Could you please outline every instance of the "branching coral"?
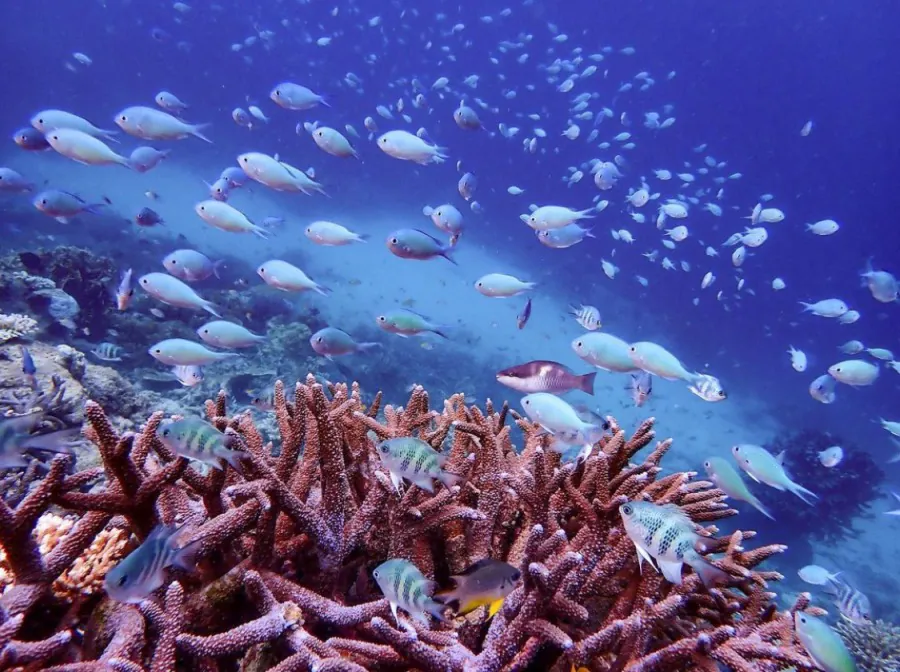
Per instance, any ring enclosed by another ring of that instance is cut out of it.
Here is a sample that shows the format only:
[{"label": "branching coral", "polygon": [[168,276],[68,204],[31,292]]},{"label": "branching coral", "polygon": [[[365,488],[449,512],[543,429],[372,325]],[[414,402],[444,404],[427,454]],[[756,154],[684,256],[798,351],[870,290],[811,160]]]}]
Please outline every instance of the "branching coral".
[{"label": "branching coral", "polygon": [[34,319],[26,315],[12,313],[14,314],[0,314],[0,345],[12,340],[26,337],[37,331],[38,325]]},{"label": "branching coral", "polygon": [[900,670],[900,627],[879,619],[872,624],[856,624],[841,618],[835,628],[854,657],[860,672],[886,672],[894,670]]},{"label": "branching coral", "polygon": [[[615,421],[590,458],[579,464],[562,464],[541,429],[503,408],[466,406],[462,394],[449,398],[440,412],[430,409],[427,392],[416,387],[404,408],[386,406],[380,420],[381,394],[364,408],[358,386],[336,385],[327,392],[310,375],[288,402],[281,382],[276,385],[274,403],[280,438],[278,449],[266,441],[247,414],[228,417],[224,394],[206,405],[207,418],[220,430],[240,436],[247,456],[240,475],[229,468],[203,475],[155,438],[163,414],[153,414],[139,434],[117,435],[98,404],[86,405],[87,435],[99,448],[106,480],[103,487],[86,493],[87,474],[65,475],[66,458],[56,458],[47,477],[13,510],[0,504],[0,539],[15,581],[0,603],[7,617],[0,625],[0,660],[18,660],[25,625],[32,641],[45,642],[40,662],[82,662],[57,669],[250,669],[251,664],[276,670],[411,670],[434,671],[565,670],[586,665],[590,670],[714,670],[719,663],[737,672],[817,669],[794,641],[791,614],[777,613],[767,584],[782,577],[758,565],[785,547],[744,548],[750,531],[716,539],[712,521],[733,515],[722,492],[688,472],[661,476],[660,462],[672,441],[657,442],[640,462],[636,455],[655,440],[651,418],[629,440]],[[88,600],[62,613],[55,638],[32,623],[39,605],[52,597],[50,587],[116,516],[143,540],[158,523],[185,525],[186,543],[199,543],[197,572],[172,574],[164,588],[138,606]],[[387,558],[406,558],[441,586],[476,560],[489,556],[521,568],[523,580],[490,622],[482,609],[432,627],[404,618],[397,624],[370,571]],[[731,577],[727,585],[706,590],[694,573],[675,586],[650,570],[640,573],[632,541],[624,533],[618,507],[634,498],[678,506],[698,524],[710,560]],[[413,486],[398,496],[377,455],[376,439],[414,435],[447,454],[446,470],[463,478],[460,485],[430,493]],[[81,518],[48,555],[42,556],[30,530],[50,504],[81,513]],[[521,451],[512,444],[510,420],[525,434]],[[85,643],[79,647],[69,640],[74,627],[85,628]]]}]

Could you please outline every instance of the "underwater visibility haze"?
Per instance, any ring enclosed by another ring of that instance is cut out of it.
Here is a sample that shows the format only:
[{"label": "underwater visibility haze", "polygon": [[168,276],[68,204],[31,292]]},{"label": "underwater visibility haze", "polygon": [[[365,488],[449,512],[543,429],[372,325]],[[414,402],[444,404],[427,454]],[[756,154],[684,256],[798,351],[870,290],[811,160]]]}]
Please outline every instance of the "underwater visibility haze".
[{"label": "underwater visibility haze", "polygon": [[417,2],[53,0],[40,6],[10,1],[2,9],[0,229],[0,669],[107,670],[765,670],[900,671],[900,536],[900,231],[898,90],[900,4],[831,1]]}]

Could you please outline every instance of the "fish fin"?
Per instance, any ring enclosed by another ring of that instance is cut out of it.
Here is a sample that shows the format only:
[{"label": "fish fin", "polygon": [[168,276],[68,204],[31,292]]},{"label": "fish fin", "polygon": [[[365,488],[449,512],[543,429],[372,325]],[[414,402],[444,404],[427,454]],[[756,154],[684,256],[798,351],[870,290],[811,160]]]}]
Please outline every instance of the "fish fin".
[{"label": "fish fin", "polygon": [[655,567],[655,563],[649,553],[642,547],[635,542],[636,551],[637,550],[639,566],[639,571],[642,571],[642,561],[646,560],[652,567]]},{"label": "fish fin", "polygon": [[490,603],[488,610],[488,620],[494,617],[499,611],[502,607],[504,603],[504,598],[501,598]]},{"label": "fish fin", "polygon": [[431,477],[423,475],[419,475],[416,479],[410,479],[414,485],[431,494],[433,494],[434,490],[434,485]]},{"label": "fish fin", "polygon": [[264,239],[269,239],[269,233],[264,229],[258,226],[254,225],[252,232],[256,235]]},{"label": "fish fin", "polygon": [[182,570],[188,573],[190,573],[196,570],[196,557],[201,549],[203,538],[193,540],[177,550],[174,555],[171,561],[171,566]]},{"label": "fish fin", "polygon": [[317,285],[312,289],[323,296],[327,296],[333,291],[329,288],[321,285]]},{"label": "fish fin", "polygon": [[379,348],[383,345],[379,342],[362,342],[357,344],[357,352],[364,352],[370,350],[374,348]]},{"label": "fish fin", "polygon": [[204,302],[203,309],[207,312],[217,317],[222,318],[221,314],[217,311],[214,305],[207,301],[208,302]]},{"label": "fish fin", "polygon": [[399,616],[397,611],[398,605],[395,601],[390,601],[389,604],[396,623],[398,628],[400,628]]},{"label": "fish fin", "polygon": [[690,558],[694,561],[689,563],[692,568],[698,575],[705,586],[708,587],[718,584],[727,582],[730,578],[728,574],[713,565],[698,555],[696,559]]},{"label": "fish fin", "polygon": [[219,456],[240,475],[244,475],[244,470],[240,460],[249,458],[249,455],[245,452],[241,450],[228,450],[219,455]]},{"label": "fish fin", "polygon": [[579,376],[579,382],[578,389],[580,389],[587,394],[594,395],[594,386],[597,373],[597,371]]},{"label": "fish fin", "polygon": [[770,519],[774,521],[775,517],[771,514],[761,502],[758,498],[754,497],[747,501],[751,506],[764,515]]},{"label": "fish fin", "polygon": [[792,481],[791,480],[791,485],[787,487],[789,491],[797,496],[802,500],[809,505],[813,505],[815,504],[803,495],[808,495],[815,499],[820,497],[815,493]]},{"label": "fish fin", "polygon": [[777,463],[783,467],[785,458],[786,451],[782,450],[781,452],[776,455],[774,459]]},{"label": "fish fin", "polygon": [[217,279],[221,279],[219,272],[219,268],[226,266],[226,260],[221,259],[213,263],[213,273]]},{"label": "fish fin", "polygon": [[212,125],[208,123],[192,125],[191,129],[190,134],[210,144],[213,144],[213,141],[206,136],[203,131]]},{"label": "fish fin", "polygon": [[426,603],[425,606],[426,611],[440,622],[447,622],[447,620],[444,616],[445,605],[440,602],[430,598]]},{"label": "fish fin", "polygon": [[463,477],[458,475],[446,472],[442,472],[438,478],[438,479],[443,485],[449,489],[456,485],[463,480]]},{"label": "fish fin", "polygon": [[458,262],[450,255],[451,249],[443,249],[439,255],[446,259],[453,264],[458,266]]},{"label": "fish fin", "polygon": [[661,572],[667,581],[676,585],[681,585],[682,581],[682,569],[683,563],[680,561],[673,561],[665,560],[661,558],[657,558],[657,563]]}]

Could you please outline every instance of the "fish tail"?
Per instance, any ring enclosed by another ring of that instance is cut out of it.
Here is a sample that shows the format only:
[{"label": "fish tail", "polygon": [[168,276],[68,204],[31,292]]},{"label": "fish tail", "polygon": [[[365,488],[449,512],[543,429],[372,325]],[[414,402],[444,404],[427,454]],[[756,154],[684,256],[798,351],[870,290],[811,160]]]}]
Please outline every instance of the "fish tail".
[{"label": "fish tail", "polygon": [[577,212],[577,218],[580,219],[592,218],[596,215],[594,214],[596,210],[595,207],[591,207]]},{"label": "fish tail", "polygon": [[269,239],[269,233],[264,229],[256,225],[252,230],[254,234],[264,239]]},{"label": "fish tail", "polygon": [[445,605],[433,599],[429,599],[424,606],[426,611],[440,622],[447,622],[447,620],[444,616]]},{"label": "fish tail", "polygon": [[202,305],[203,310],[217,317],[222,318],[221,314],[216,309],[215,305],[208,301],[204,301]]},{"label": "fish tail", "polygon": [[118,143],[122,142],[115,136],[120,132],[116,130],[112,130],[100,129],[100,135],[106,139],[112,142]]},{"label": "fish tail", "polygon": [[313,289],[316,292],[324,296],[328,296],[332,291],[330,288],[320,285],[315,285]]},{"label": "fish tail", "polygon": [[369,234],[357,234],[356,239],[357,242],[367,242],[371,239],[371,235]]},{"label": "fish tail", "polygon": [[460,613],[461,606],[460,602],[460,598],[458,594],[458,589],[440,592],[435,594],[433,598],[435,601],[451,609],[456,613]]},{"label": "fish tail", "polygon": [[463,480],[462,476],[446,472],[441,472],[437,479],[446,487],[450,489],[456,485]]},{"label": "fish tail", "polygon": [[204,123],[202,124],[196,124],[191,127],[190,134],[210,144],[213,144],[213,141],[206,136],[203,131],[211,126],[211,123]]},{"label": "fish tail", "polygon": [[775,517],[770,513],[758,498],[753,497],[746,501],[754,508],[768,518],[774,521]]},{"label": "fish tail", "polygon": [[809,505],[813,505],[815,504],[803,495],[808,495],[815,499],[820,497],[815,493],[794,482],[790,482],[788,486],[789,491],[796,495],[802,500]]},{"label": "fish tail", "polygon": [[225,266],[227,262],[223,259],[213,262],[213,273],[217,279],[221,279],[219,272],[220,268]]},{"label": "fish tail", "polygon": [[594,394],[594,385],[597,372],[590,372],[592,373],[585,374],[578,377],[578,389],[580,389],[586,393],[592,395]]},{"label": "fish tail", "polygon": [[371,349],[381,347],[383,345],[379,342],[362,342],[357,344],[357,352],[364,352]]},{"label": "fish tail", "polygon": [[728,574],[716,567],[706,560],[697,554],[695,558],[685,559],[698,575],[705,586],[708,587],[727,582],[731,578]]}]

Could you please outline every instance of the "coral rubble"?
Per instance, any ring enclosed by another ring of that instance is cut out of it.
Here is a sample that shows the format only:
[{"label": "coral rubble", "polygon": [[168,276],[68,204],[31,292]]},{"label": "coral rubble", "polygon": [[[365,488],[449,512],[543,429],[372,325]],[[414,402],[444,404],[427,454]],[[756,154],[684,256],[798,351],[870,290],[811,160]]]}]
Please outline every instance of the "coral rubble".
[{"label": "coral rubble", "polygon": [[[781,576],[758,565],[785,547],[744,548],[753,533],[739,531],[720,539],[712,522],[734,514],[723,493],[691,473],[662,474],[659,464],[672,440],[654,443],[653,420],[646,420],[629,440],[616,422],[585,462],[563,464],[541,429],[503,408],[467,406],[461,394],[446,400],[442,411],[430,410],[427,392],[417,386],[405,407],[382,406],[380,394],[365,408],[357,385],[321,386],[310,374],[288,402],[282,383],[275,387],[274,412],[280,434],[277,446],[265,439],[248,414],[228,417],[225,393],[206,404],[207,419],[221,431],[240,438],[246,455],[240,474],[229,468],[201,473],[156,438],[164,414],[152,414],[139,433],[117,434],[98,403],[86,403],[84,433],[101,454],[102,467],[69,474],[69,455],[55,457],[46,475],[15,505],[0,502],[0,539],[9,583],[0,601],[0,669],[99,670],[386,670],[459,671],[540,670],[716,670],[719,664],[737,672],[817,669],[794,639],[791,613],[777,613],[768,584]],[[441,586],[473,562],[487,556],[503,560],[522,570],[522,581],[490,621],[483,609],[430,626],[403,616],[398,624],[370,574],[386,558],[406,558]],[[646,568],[641,574],[633,543],[624,532],[618,506],[635,499],[677,506],[698,524],[707,558],[731,577],[726,585],[706,589],[692,571],[676,586]],[[196,571],[169,573],[165,586],[139,605],[116,603],[96,591],[97,572],[83,572],[86,557],[103,569],[121,554],[124,533],[143,540],[159,523],[183,525],[188,542],[199,545]],[[462,478],[462,484],[429,493],[413,485],[399,495],[377,457],[377,440],[415,435],[447,455],[445,470]],[[47,544],[35,529],[52,505],[78,516]],[[524,434],[520,451],[512,443],[513,422]],[[808,608],[803,595],[793,609]]]}]

